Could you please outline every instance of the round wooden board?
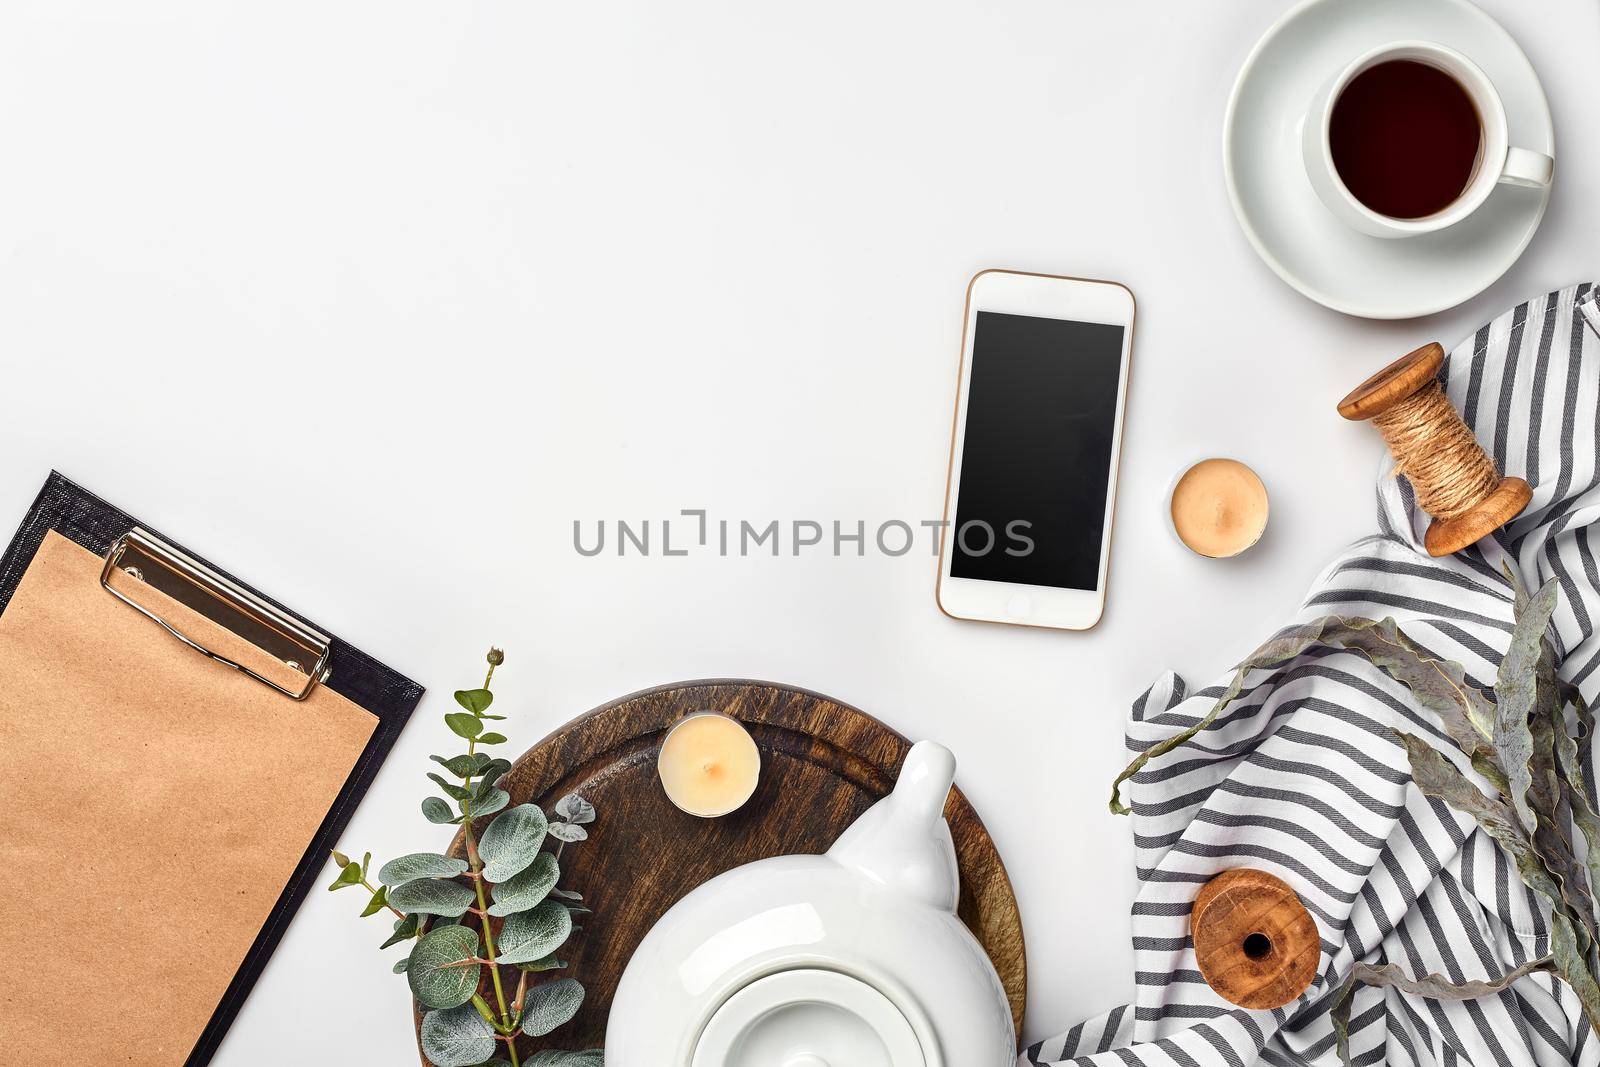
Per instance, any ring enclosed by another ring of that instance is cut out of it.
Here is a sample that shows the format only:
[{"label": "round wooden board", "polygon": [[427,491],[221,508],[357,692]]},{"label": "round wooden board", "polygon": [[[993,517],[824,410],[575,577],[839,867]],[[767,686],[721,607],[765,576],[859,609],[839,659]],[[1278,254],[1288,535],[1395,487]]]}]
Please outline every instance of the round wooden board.
[{"label": "round wooden board", "polygon": [[[613,992],[629,959],[648,930],[670,907],[695,887],[737,865],[786,853],[822,853],[853,820],[890,790],[910,744],[906,738],[855,708],[805,690],[753,681],[711,680],[656,687],[604,705],[564,725],[517,760],[501,784],[515,803],[534,802],[548,809],[565,793],[580,792],[599,809],[590,839],[563,851],[561,885],[582,893],[593,914],[580,917],[584,928],[559,953],[588,991],[579,1016],[542,1043],[569,1049],[601,1047]],[[664,732],[682,715],[701,709],[720,710],[742,720],[761,749],[763,764],[759,788],[744,808],[719,819],[699,819],[673,808],[659,785],[654,762]],[[1005,986],[1020,1039],[1026,993],[1026,967],[1020,914],[1005,867],[980,819],[957,787],[945,804],[961,875],[960,917],[982,943]],[[451,852],[465,855],[459,834]]]}]

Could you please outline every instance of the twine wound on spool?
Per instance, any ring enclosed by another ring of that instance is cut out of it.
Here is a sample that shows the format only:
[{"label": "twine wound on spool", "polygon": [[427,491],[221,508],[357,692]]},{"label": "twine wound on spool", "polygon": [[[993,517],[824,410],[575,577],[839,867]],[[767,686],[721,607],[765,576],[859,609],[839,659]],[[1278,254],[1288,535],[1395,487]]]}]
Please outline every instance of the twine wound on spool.
[{"label": "twine wound on spool", "polygon": [[1519,514],[1531,499],[1531,489],[1523,479],[1503,476],[1443,392],[1437,376],[1445,358],[1442,346],[1433,342],[1400,358],[1361,384],[1340,402],[1338,412],[1348,420],[1372,420],[1387,444],[1400,473],[1414,488],[1419,506],[1434,518],[1423,539],[1431,556],[1446,556],[1478,541]]}]

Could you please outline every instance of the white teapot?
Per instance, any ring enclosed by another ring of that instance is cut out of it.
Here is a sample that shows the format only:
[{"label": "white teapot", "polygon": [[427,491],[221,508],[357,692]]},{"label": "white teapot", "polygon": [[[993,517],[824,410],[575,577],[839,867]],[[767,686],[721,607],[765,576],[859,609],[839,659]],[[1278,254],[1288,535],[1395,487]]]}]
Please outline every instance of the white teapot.
[{"label": "white teapot", "polygon": [[824,855],[791,855],[755,862],[725,873],[692,891],[659,920],[628,963],[613,1000],[605,1043],[606,1067],[1013,1067],[1017,1056],[1011,1015],[1003,985],[979,943],[955,915],[959,886],[954,846],[942,813],[956,765],[950,750],[926,740],[911,748],[894,791],[862,815]]}]

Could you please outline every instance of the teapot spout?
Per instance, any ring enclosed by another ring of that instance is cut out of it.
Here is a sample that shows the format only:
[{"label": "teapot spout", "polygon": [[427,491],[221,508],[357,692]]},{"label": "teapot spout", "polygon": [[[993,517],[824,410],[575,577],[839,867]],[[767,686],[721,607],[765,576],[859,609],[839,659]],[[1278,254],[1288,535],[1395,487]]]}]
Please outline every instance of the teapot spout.
[{"label": "teapot spout", "polygon": [[861,816],[839,837],[827,855],[865,878],[937,908],[954,913],[959,897],[959,882],[955,852],[943,811],[954,778],[956,763],[952,752],[930,740],[915,743],[904,761],[895,789]]}]

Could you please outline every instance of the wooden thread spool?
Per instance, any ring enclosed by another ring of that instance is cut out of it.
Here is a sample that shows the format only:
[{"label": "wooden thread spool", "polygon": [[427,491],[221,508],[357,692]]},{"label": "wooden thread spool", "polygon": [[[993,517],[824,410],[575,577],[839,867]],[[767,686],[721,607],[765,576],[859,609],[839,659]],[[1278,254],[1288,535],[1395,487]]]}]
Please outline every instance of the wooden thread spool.
[{"label": "wooden thread spool", "polygon": [[1306,991],[1316,975],[1321,948],[1316,924],[1288,884],[1265,872],[1244,867],[1223,872],[1207,882],[1193,904],[1191,930],[1198,966],[1209,987],[1229,1002],[1251,1010],[1273,1009],[1289,1003]]},{"label": "wooden thread spool", "polygon": [[1516,517],[1531,500],[1531,488],[1522,478],[1501,476],[1493,462],[1445,396],[1437,379],[1445,354],[1439,343],[1430,343],[1405,355],[1362,383],[1340,402],[1338,412],[1348,420],[1372,420],[1388,444],[1398,473],[1405,475],[1417,494],[1418,504],[1434,518],[1424,536],[1425,548],[1434,557],[1449,555],[1471,545]]}]

